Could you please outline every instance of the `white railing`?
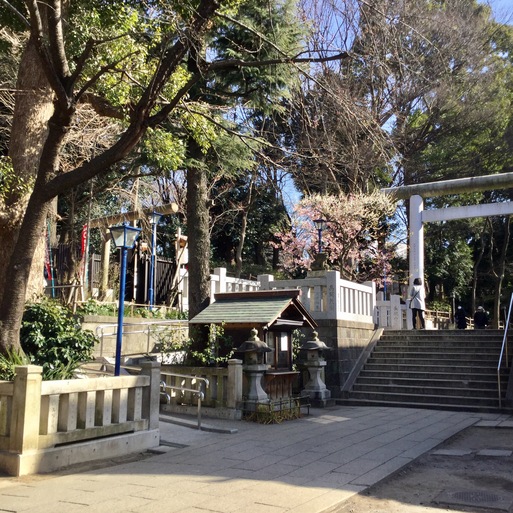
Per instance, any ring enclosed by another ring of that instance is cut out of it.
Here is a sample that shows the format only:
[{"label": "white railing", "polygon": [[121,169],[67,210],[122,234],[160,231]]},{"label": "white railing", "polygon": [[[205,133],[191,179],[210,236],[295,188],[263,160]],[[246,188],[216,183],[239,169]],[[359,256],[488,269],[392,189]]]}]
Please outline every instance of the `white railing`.
[{"label": "white railing", "polygon": [[[410,301],[402,302],[400,295],[391,295],[389,300],[384,301],[382,292],[378,292],[377,297],[374,321],[377,327],[395,329],[400,330],[413,328],[411,309],[409,307]],[[449,329],[451,326],[450,312],[445,312],[433,310],[426,310],[425,315],[426,327],[429,329]]]},{"label": "white railing", "polygon": [[[210,278],[211,301],[214,301],[215,293],[286,289],[301,289],[300,300],[315,320],[332,319],[369,323],[373,322],[375,303],[375,285],[371,282],[359,284],[342,279],[338,271],[312,272],[310,276],[303,279],[275,280],[273,275],[259,275],[256,280],[249,280],[227,276],[225,268],[216,268]],[[180,300],[180,307],[184,310],[188,310],[188,286],[187,271],[182,268],[179,288]]]},{"label": "white railing", "polygon": [[[261,284],[256,280],[250,280],[228,276],[225,268],[215,268],[214,273],[210,275],[210,299],[213,303],[215,293],[233,292],[254,291],[259,290]],[[188,292],[188,277],[187,270],[181,268],[178,288],[180,308],[183,311],[188,310],[189,299]]]},{"label": "white railing", "polygon": [[315,320],[328,319],[373,323],[373,319],[375,304],[375,285],[371,282],[359,284],[342,279],[338,271],[326,271],[313,274],[303,279],[291,280],[274,280],[273,275],[259,275],[258,279],[262,290],[291,289],[301,289],[300,300]]}]

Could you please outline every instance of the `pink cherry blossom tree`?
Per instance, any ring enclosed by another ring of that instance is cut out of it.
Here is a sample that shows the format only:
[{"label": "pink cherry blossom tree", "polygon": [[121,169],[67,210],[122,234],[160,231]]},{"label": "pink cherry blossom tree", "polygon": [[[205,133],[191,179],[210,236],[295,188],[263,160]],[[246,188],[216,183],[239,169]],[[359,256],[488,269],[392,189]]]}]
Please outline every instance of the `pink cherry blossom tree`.
[{"label": "pink cherry blossom tree", "polygon": [[276,234],[277,240],[276,246],[281,250],[281,267],[289,276],[300,276],[310,269],[318,251],[318,233],[312,220],[321,218],[326,221],[322,236],[322,251],[325,255],[327,268],[339,270],[343,278],[361,282],[373,279],[379,282],[385,274],[389,274],[392,249],[385,241],[388,231],[387,219],[394,214],[395,203],[387,196],[379,192],[369,194],[309,195],[298,203],[292,214],[290,230]]}]

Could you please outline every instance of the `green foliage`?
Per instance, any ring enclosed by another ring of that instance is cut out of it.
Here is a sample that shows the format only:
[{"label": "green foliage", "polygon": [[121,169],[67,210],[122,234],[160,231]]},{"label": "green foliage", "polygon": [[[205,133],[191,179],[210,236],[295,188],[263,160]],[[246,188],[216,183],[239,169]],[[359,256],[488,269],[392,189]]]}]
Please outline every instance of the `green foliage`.
[{"label": "green foliage", "polygon": [[[157,307],[152,310],[144,306],[135,308],[129,305],[125,305],[124,315],[128,317],[146,318],[155,319],[161,318],[170,319],[187,319],[187,312],[183,312],[166,308],[161,309]],[[77,314],[81,316],[89,315],[94,316],[117,316],[117,304],[101,302],[91,298],[80,305],[77,309]]]},{"label": "green foliage", "polygon": [[[162,361],[168,364],[191,364],[205,366],[217,366],[224,365],[232,356],[234,352],[233,346],[230,337],[225,336],[224,331],[224,326],[212,324],[208,326],[208,341],[201,344],[189,337],[189,331],[180,327],[170,327],[163,329],[155,329],[152,333],[152,337],[157,341],[156,346],[156,350],[162,354]],[[194,347],[204,347],[202,351],[191,349]]]},{"label": "green foliage", "polygon": [[448,302],[444,301],[436,300],[429,303],[429,310],[433,311],[444,312],[448,312],[451,310],[451,306]]},{"label": "green foliage", "polygon": [[10,158],[4,156],[0,156],[0,201],[5,202],[8,196],[13,195],[18,196],[22,196],[31,191],[31,183],[25,180],[14,172]]},{"label": "green foliage", "polygon": [[224,331],[224,325],[209,324],[208,329],[208,343],[203,351],[189,351],[189,357],[206,366],[218,366],[226,363],[232,356],[234,352],[231,340],[231,337],[225,336]]},{"label": "green foliage", "polygon": [[461,299],[466,297],[469,291],[473,270],[473,247],[469,242],[474,235],[471,229],[472,225],[468,220],[459,220],[448,223],[430,223],[426,225],[425,236],[426,243],[425,256],[425,265],[430,291],[429,297],[430,303],[436,299],[442,299],[452,294]]},{"label": "green foliage", "polygon": [[153,340],[156,340],[156,350],[161,353],[163,363],[174,365],[181,364],[185,361],[186,356],[189,351],[191,344],[191,342],[188,336],[188,330],[181,327],[167,327],[162,329],[158,326],[152,333]]},{"label": "green foliage", "polygon": [[177,169],[182,166],[185,156],[185,147],[183,139],[176,137],[169,132],[164,131],[160,129],[149,129],[143,143],[143,150],[149,163],[152,163],[162,170],[172,170]]},{"label": "green foliage", "polygon": [[29,358],[22,353],[14,350],[8,350],[5,355],[0,352],[0,380],[13,381],[15,377],[15,366],[29,365],[31,363]]},{"label": "green foliage", "polygon": [[67,379],[73,377],[74,370],[82,363],[90,360],[94,346],[98,341],[97,337],[90,331],[82,329],[70,311],[55,301],[46,299],[40,302],[28,305],[24,313],[20,336],[21,344],[23,350],[33,364],[43,366],[43,379]]},{"label": "green foliage", "polygon": [[83,316],[85,315],[108,316],[112,316],[116,314],[117,309],[115,305],[103,303],[91,298],[85,302],[80,305],[77,309],[77,313]]}]

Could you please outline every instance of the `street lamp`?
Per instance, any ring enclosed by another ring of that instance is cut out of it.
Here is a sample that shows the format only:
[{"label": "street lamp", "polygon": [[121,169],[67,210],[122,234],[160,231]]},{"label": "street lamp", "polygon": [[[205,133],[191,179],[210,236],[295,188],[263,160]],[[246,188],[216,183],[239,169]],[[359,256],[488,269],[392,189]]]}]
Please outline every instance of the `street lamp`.
[{"label": "street lamp", "polygon": [[121,262],[119,295],[118,318],[115,365],[114,375],[119,377],[120,371],[123,327],[124,307],[124,303],[126,276],[127,256],[127,250],[133,248],[137,238],[141,229],[128,225],[128,222],[121,225],[108,228],[111,233],[112,239],[116,247],[121,249]]},{"label": "street lamp", "polygon": [[313,220],[314,225],[318,232],[318,252],[322,254],[322,232],[325,228],[326,220],[325,220],[321,218]]},{"label": "street lamp", "polygon": [[151,311],[154,303],[154,277],[155,267],[156,253],[157,231],[157,226],[163,214],[153,212],[149,219],[150,224],[152,228],[152,242],[150,260],[149,286],[148,295],[149,310]]}]

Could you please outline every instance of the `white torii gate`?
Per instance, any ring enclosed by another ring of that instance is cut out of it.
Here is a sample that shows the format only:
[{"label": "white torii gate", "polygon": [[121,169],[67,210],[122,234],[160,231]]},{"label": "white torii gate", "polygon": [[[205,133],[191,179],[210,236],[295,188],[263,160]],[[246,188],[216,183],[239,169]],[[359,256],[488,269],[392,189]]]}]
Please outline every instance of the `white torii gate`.
[{"label": "white torii gate", "polygon": [[466,218],[496,216],[513,214],[513,202],[505,202],[428,210],[424,210],[423,197],[433,197],[466,192],[475,192],[513,187],[513,173],[503,173],[501,174],[468,178],[382,189],[384,193],[393,195],[395,199],[410,199],[409,237],[409,285],[412,286],[415,277],[424,277],[424,237],[423,224],[429,222],[460,219]]}]

